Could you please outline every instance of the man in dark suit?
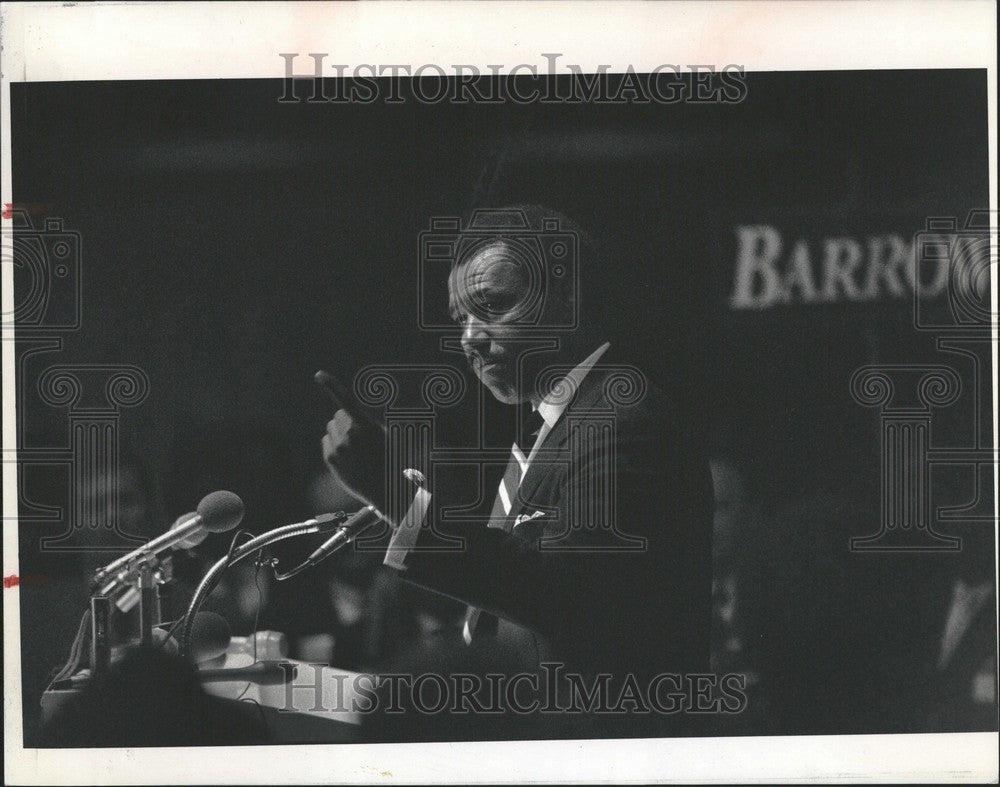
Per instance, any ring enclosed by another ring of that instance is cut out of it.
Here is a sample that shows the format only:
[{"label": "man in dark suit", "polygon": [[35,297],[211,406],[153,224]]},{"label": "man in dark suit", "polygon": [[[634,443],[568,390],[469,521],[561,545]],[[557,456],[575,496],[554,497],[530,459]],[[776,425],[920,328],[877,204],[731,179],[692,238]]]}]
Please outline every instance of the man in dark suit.
[{"label": "man in dark suit", "polygon": [[[469,496],[449,489],[444,472],[437,472],[432,491],[423,490],[397,528],[384,561],[411,581],[469,604],[464,634],[467,644],[513,655],[506,666],[532,671],[555,661],[578,676],[613,675],[617,686],[631,678],[643,693],[657,674],[708,672],[711,586],[712,488],[707,460],[686,418],[671,398],[651,385],[586,319],[580,278],[534,257],[522,242],[524,234],[555,226],[579,240],[577,271],[601,261],[586,257],[591,247],[583,233],[564,217],[542,208],[531,207],[489,212],[473,219],[474,238],[459,248],[448,282],[450,311],[461,329],[461,346],[475,375],[498,401],[521,409],[521,417],[502,479],[484,495],[492,510],[476,524],[453,514]],[[350,408],[338,411],[323,438],[324,457],[335,474],[362,499],[383,509],[384,435]],[[679,686],[660,682],[657,701]],[[496,220],[507,213],[509,225]]]}]

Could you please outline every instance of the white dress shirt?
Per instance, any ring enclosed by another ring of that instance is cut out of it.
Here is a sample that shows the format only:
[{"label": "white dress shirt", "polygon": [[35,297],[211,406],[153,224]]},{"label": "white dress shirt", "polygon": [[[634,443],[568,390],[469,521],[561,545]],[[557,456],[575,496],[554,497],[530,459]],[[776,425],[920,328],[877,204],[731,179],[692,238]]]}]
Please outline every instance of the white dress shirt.
[{"label": "white dress shirt", "polygon": [[[609,343],[605,342],[551,388],[551,392],[535,408],[542,417],[543,423],[530,453],[527,458],[516,444],[512,445],[512,452],[520,466],[522,479],[537,455],[540,448],[559,420],[586,376],[608,349]],[[405,572],[405,558],[416,543],[430,506],[431,492],[422,488],[417,493],[412,504],[392,537],[388,546],[384,564]],[[503,481],[497,493],[502,494]]]}]

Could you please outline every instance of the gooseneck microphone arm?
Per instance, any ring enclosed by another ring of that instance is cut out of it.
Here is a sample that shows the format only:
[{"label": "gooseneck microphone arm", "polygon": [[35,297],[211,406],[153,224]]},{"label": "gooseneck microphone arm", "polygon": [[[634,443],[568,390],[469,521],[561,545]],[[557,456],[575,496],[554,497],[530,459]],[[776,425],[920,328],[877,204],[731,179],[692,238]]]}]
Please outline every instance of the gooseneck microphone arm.
[{"label": "gooseneck microphone arm", "polygon": [[226,569],[264,547],[280,541],[295,537],[328,531],[331,527],[337,528],[349,518],[343,511],[331,514],[327,514],[299,523],[279,527],[258,536],[235,549],[231,555],[224,556],[214,564],[204,576],[193,596],[185,613],[178,642],[180,656],[187,657],[189,649],[194,619],[204,601],[214,588],[219,579]]},{"label": "gooseneck microphone arm", "polygon": [[334,552],[352,542],[361,534],[382,520],[382,515],[374,506],[369,505],[355,513],[342,523],[331,537],[310,554],[305,560],[287,572],[281,573],[274,571],[275,580],[284,581],[297,575],[308,568],[316,565]]}]

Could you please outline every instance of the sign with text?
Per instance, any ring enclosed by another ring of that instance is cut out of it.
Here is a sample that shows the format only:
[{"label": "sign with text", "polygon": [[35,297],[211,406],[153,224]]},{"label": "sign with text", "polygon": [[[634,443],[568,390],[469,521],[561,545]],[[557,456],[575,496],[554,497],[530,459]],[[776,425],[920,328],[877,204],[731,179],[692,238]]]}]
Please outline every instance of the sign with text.
[{"label": "sign with text", "polygon": [[948,280],[947,259],[930,269],[925,265],[915,266],[914,239],[922,227],[918,219],[911,222],[871,220],[863,230],[841,225],[834,219],[823,223],[824,229],[813,228],[818,222],[812,218],[807,224],[785,221],[734,221],[727,229],[728,241],[722,244],[721,277],[726,289],[727,310],[738,312],[760,312],[782,307],[806,307],[834,304],[857,304],[892,301],[910,305],[917,289],[924,298],[944,293]]}]

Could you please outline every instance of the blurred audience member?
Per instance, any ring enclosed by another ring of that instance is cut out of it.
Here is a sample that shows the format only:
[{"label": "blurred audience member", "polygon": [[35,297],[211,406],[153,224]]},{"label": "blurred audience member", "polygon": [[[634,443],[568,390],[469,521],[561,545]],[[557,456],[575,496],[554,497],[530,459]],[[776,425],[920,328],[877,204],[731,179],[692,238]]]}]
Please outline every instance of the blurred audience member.
[{"label": "blurred audience member", "polygon": [[[855,559],[881,580],[872,590],[865,616],[877,621],[867,646],[868,668],[876,676],[868,703],[875,710],[872,726],[882,731],[918,733],[996,730],[998,725],[996,624],[996,557],[992,481],[988,466],[981,469],[980,485],[968,472],[970,466],[938,468],[930,475],[933,531],[946,538],[960,538],[960,548],[940,542],[931,550],[855,554]],[[946,519],[941,512],[951,509]]]},{"label": "blurred audience member", "polygon": [[744,675],[748,707],[738,718],[725,719],[727,727],[742,726],[759,717],[763,700],[759,691],[760,678],[757,651],[759,635],[753,591],[759,584],[762,566],[760,560],[760,519],[759,502],[751,491],[749,478],[744,463],[729,455],[719,454],[710,461],[715,499],[713,526],[713,616],[711,662],[713,673],[720,675],[735,673]]},{"label": "blurred audience member", "polygon": [[881,703],[891,709],[893,700],[903,709],[890,719],[895,732],[954,732],[996,730],[998,726],[995,553],[993,528],[989,522],[943,525],[938,532],[962,538],[960,551],[897,556],[897,560],[907,559],[910,565],[896,576],[907,589],[896,589],[896,617],[884,642],[878,643],[888,658],[884,683],[889,687]]},{"label": "blurred audience member", "polygon": [[939,616],[940,641],[934,666],[934,690],[928,704],[928,721],[931,729],[945,731],[997,730],[997,679],[995,553],[993,529],[988,522],[962,528],[963,550],[951,573],[951,584],[946,613],[942,621]]}]

